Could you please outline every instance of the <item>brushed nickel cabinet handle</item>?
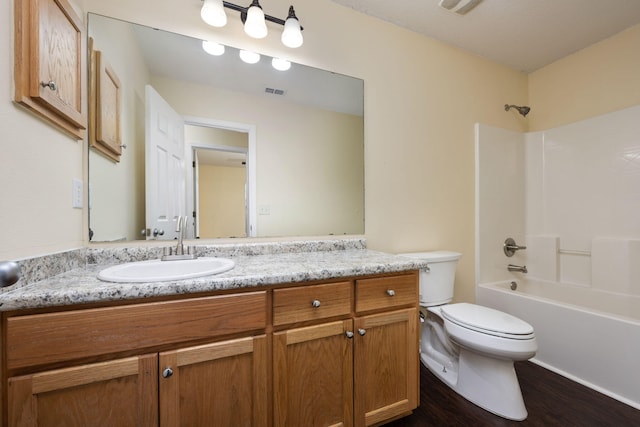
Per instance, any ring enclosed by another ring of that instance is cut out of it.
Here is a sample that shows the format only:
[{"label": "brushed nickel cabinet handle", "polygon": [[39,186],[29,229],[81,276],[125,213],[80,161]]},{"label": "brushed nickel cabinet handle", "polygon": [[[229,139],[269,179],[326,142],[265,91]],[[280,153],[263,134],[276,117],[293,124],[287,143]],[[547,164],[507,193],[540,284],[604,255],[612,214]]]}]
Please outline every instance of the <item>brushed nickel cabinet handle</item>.
[{"label": "brushed nickel cabinet handle", "polygon": [[39,82],[42,87],[48,87],[50,90],[55,91],[57,90],[57,85],[55,81],[52,80],[47,83],[43,82]]},{"label": "brushed nickel cabinet handle", "polygon": [[318,301],[317,299],[312,301],[312,307],[316,308],[320,307],[321,304],[319,300]]}]

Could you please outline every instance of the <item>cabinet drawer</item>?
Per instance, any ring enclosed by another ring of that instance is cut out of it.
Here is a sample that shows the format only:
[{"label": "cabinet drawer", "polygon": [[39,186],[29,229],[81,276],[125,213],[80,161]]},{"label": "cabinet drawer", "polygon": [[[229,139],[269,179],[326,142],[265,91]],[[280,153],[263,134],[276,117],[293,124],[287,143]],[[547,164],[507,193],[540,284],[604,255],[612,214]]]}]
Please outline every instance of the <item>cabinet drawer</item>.
[{"label": "cabinet drawer", "polygon": [[330,317],[351,314],[351,282],[341,282],[274,290],[273,303],[274,326],[299,322],[321,319]]},{"label": "cabinet drawer", "polygon": [[387,277],[356,280],[356,311],[359,312],[382,309],[391,308],[399,306],[414,305],[418,304],[418,276],[414,274],[403,275]]},{"label": "cabinet drawer", "polygon": [[266,325],[266,291],[227,295],[121,306],[11,317],[6,320],[7,368],[12,369],[77,359],[105,354],[142,349],[163,345],[234,334],[245,331],[265,329]]}]

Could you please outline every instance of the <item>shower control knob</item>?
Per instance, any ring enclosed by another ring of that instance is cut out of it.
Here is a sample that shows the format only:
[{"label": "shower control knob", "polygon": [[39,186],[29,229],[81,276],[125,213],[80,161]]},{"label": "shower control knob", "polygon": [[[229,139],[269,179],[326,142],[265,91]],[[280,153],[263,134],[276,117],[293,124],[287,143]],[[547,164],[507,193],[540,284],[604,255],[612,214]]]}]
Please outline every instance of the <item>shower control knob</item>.
[{"label": "shower control knob", "polygon": [[168,378],[172,376],[173,374],[173,370],[169,367],[168,367],[164,369],[162,373],[163,378]]},{"label": "shower control knob", "polygon": [[319,300],[313,300],[312,303],[312,307],[317,308],[319,308],[321,304]]},{"label": "shower control knob", "polygon": [[395,296],[395,291],[391,289],[388,289],[386,292],[388,296],[392,297]]},{"label": "shower control knob", "polygon": [[511,257],[514,255],[516,251],[521,250],[525,250],[527,246],[521,246],[516,244],[515,240],[512,238],[507,238],[504,243],[503,248],[504,253],[507,257]]}]

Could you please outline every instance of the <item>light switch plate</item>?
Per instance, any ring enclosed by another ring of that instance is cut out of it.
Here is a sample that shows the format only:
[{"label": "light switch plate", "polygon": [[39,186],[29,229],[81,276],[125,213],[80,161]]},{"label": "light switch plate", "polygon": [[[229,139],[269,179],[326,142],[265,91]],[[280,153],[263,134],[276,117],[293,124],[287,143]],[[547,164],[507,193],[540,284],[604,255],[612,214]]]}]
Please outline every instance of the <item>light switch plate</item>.
[{"label": "light switch plate", "polygon": [[72,184],[72,208],[83,208],[83,181],[78,179],[73,179]]}]

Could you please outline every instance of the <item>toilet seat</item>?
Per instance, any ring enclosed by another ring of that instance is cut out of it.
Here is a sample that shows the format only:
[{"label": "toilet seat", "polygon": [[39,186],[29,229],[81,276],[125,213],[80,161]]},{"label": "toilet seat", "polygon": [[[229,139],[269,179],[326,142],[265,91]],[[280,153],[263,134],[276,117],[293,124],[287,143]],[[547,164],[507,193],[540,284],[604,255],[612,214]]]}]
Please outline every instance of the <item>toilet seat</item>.
[{"label": "toilet seat", "polygon": [[462,303],[444,305],[440,307],[440,312],[445,319],[461,327],[485,334],[491,335],[503,338],[518,340],[529,340],[535,337],[534,331],[532,326],[518,318],[503,312],[486,307],[473,304]]}]

